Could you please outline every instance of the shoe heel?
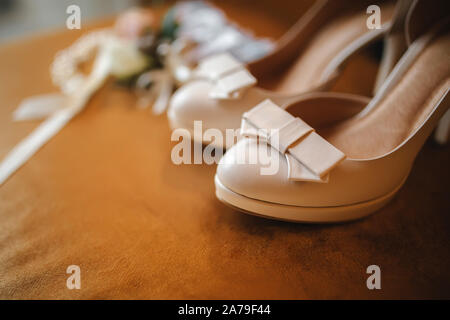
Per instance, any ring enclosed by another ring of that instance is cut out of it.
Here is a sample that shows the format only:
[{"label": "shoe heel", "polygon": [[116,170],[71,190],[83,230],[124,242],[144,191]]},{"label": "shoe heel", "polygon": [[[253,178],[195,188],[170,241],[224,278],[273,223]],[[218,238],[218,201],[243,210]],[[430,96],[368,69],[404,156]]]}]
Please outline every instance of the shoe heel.
[{"label": "shoe heel", "polygon": [[450,136],[450,108],[439,121],[434,134],[434,139],[437,144],[441,145],[445,145],[449,142]]}]

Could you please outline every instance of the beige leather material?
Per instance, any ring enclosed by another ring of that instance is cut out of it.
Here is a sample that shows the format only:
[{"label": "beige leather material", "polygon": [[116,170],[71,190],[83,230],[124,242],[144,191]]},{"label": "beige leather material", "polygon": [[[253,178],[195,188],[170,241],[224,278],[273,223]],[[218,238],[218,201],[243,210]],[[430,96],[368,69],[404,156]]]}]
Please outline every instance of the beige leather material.
[{"label": "beige leather material", "polygon": [[[297,144],[290,148],[290,154],[318,176],[322,178],[326,175],[340,163],[345,159],[344,153],[336,148],[315,132],[312,132]],[[292,179],[301,181],[301,179],[295,177],[295,174]]]},{"label": "beige leather material", "polygon": [[[285,153],[289,149],[291,145],[298,141],[298,140],[311,133],[312,133],[313,129],[299,118],[293,118],[284,125],[278,130],[279,145],[278,149],[281,153]],[[268,140],[272,146],[274,144],[273,141],[276,135],[271,134]]]},{"label": "beige leather material", "polygon": [[194,121],[203,120],[203,129],[215,128],[225,132],[226,129],[238,129],[240,125],[242,113],[248,110],[263,100],[265,96],[263,91],[255,88],[250,88],[238,99],[232,100],[228,99],[222,100],[211,98],[210,93],[214,87],[214,83],[204,80],[196,80],[188,83],[181,88],[172,96],[171,105],[168,111],[168,116],[173,130],[178,127],[183,128],[192,128]]},{"label": "beige leather material", "polygon": [[219,79],[224,76],[230,73],[244,68],[243,64],[236,59],[231,55],[227,53],[216,55],[207,58],[199,63],[198,67],[194,70],[193,74],[194,78],[199,79],[205,79],[214,81]]},{"label": "beige leather material", "polygon": [[391,28],[385,38],[384,42],[383,57],[380,66],[374,90],[374,92],[377,92],[399,60],[407,49],[407,42],[405,32],[405,25],[408,13],[414,1],[415,0],[398,0],[392,20]]},{"label": "beige leather material", "polygon": [[[171,127],[192,130],[194,120],[202,120],[204,128],[216,128],[223,131],[227,129],[239,129],[241,114],[267,98],[282,106],[297,99],[306,92],[326,89],[335,81],[342,65],[348,61],[350,56],[382,35],[387,29],[369,31],[366,25],[367,16],[366,7],[362,7],[361,3],[350,5],[340,1],[318,1],[299,21],[289,33],[289,39],[296,43],[284,43],[272,54],[262,60],[247,66],[248,73],[242,71],[237,63],[225,62],[211,64],[211,73],[216,75],[197,80],[181,87],[173,95],[168,112]],[[279,77],[282,68],[275,73],[273,61],[284,57],[287,62],[287,52],[292,53],[290,47],[297,46],[295,63]],[[383,19],[388,20],[393,10],[391,5],[388,1],[382,4]],[[206,65],[202,63],[200,69],[204,69]],[[233,103],[226,101],[233,98]],[[267,66],[263,73],[263,65]]]},{"label": "beige leather material", "polygon": [[257,82],[256,78],[251,75],[248,71],[243,69],[227,75],[222,78],[218,79],[211,91],[210,90],[209,96],[214,99],[237,99],[241,97],[246,90],[255,85]]},{"label": "beige leather material", "polygon": [[389,32],[385,39],[383,56],[375,86],[375,93],[379,90],[390,73],[411,44],[415,40],[420,36],[425,34],[436,22],[445,19],[450,11],[450,2],[443,0],[428,1],[424,0],[399,0],[397,3],[391,27]]},{"label": "beige leather material", "polygon": [[221,99],[225,100],[230,99],[237,99],[241,97],[245,90],[257,84],[257,79],[250,74],[245,68],[243,64],[236,59],[229,53],[222,53],[208,58],[201,62],[197,68],[193,72],[193,76],[191,80],[204,80],[212,82],[214,85],[209,93],[209,97],[215,99]]},{"label": "beige leather material", "polygon": [[246,137],[259,138],[259,141],[263,141],[278,151],[285,156],[288,164],[288,176],[290,180],[299,181],[306,181],[327,182],[329,177],[324,177],[345,158],[344,154],[330,144],[316,133],[313,128],[300,119],[294,117],[269,100],[265,100],[253,109],[243,114],[243,124],[241,128],[241,134]]},{"label": "beige leather material", "polygon": [[[389,93],[367,112],[336,124],[327,124],[317,130],[325,139],[344,152],[348,157],[331,171],[328,183],[324,184],[291,181],[287,177],[289,166],[285,157],[279,157],[279,171],[274,175],[260,175],[262,164],[232,164],[235,157],[242,157],[241,153],[250,152],[259,147],[257,141],[250,139],[242,140],[227,152],[217,170],[217,179],[229,190],[250,199],[256,199],[269,203],[301,207],[320,208],[346,206],[369,202],[375,199],[380,199],[398,190],[408,175],[417,154],[439,120],[450,107],[450,66],[448,62],[450,51],[450,33],[447,27],[430,43],[411,61],[401,58],[400,63],[410,63],[404,74],[392,88]],[[295,115],[305,109],[303,105],[309,99],[305,99],[285,109]],[[339,99],[327,100],[328,105],[346,103]],[[415,50],[416,46],[412,45],[409,50]],[[273,154],[277,150],[271,150],[268,154]],[[401,66],[393,71],[402,70]],[[272,161],[277,161],[275,156]]]},{"label": "beige leather material", "polygon": [[[370,0],[348,0],[344,1],[328,0],[316,0],[312,5],[284,35],[278,40],[276,49],[271,54],[249,64],[248,67],[251,73],[258,77],[263,77],[268,74],[275,74],[290,67],[299,57],[306,48],[315,46],[314,41],[320,48],[324,45],[319,43],[314,39],[318,39],[321,34],[328,40],[327,54],[335,55],[331,46],[334,38],[350,36],[350,39],[354,39],[354,32],[359,33],[364,30],[352,29],[347,29],[346,32],[342,32],[346,24],[351,22],[350,16],[360,16],[361,20],[365,28],[367,16],[366,13],[367,6],[375,4]],[[393,11],[393,4],[395,1],[377,1],[377,3],[381,8],[383,13],[381,17],[384,22],[389,21]],[[328,29],[333,33],[326,36],[322,33]],[[317,55],[326,53],[322,51],[316,51]]]}]

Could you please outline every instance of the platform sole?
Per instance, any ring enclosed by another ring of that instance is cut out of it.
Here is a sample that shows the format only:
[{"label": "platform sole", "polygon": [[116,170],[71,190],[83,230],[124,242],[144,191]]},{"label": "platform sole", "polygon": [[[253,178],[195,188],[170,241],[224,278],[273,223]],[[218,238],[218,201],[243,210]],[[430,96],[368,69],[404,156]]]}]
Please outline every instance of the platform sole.
[{"label": "platform sole", "polygon": [[329,207],[308,207],[285,205],[253,199],[234,192],[224,186],[216,175],[215,177],[216,195],[218,199],[227,205],[242,212],[271,219],[301,223],[331,223],[349,221],[359,219],[369,215],[375,212],[387,204],[394,196],[404,183],[404,181],[394,190],[388,194],[373,200],[350,205]]}]

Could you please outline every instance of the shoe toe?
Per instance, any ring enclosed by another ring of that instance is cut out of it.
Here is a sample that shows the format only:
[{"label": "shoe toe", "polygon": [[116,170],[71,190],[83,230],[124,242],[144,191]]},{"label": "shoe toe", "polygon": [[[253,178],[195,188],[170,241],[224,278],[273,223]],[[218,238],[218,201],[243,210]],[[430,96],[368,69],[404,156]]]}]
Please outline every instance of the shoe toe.
[{"label": "shoe toe", "polygon": [[249,198],[263,200],[274,197],[276,192],[284,185],[290,183],[287,178],[288,174],[288,166],[285,157],[276,150],[266,144],[260,143],[253,139],[248,139],[244,138],[226,152],[219,164],[217,170],[217,177],[222,184],[228,189],[234,192]]},{"label": "shoe toe", "polygon": [[210,98],[209,94],[213,87],[212,82],[201,80],[189,82],[178,89],[172,96],[168,112],[169,119],[173,128],[180,128],[191,129],[195,121],[202,121],[202,125],[203,129],[218,129],[224,132],[227,129],[239,129],[242,113],[254,106],[256,102],[250,101],[246,101],[249,99],[227,100],[223,100]]},{"label": "shoe toe", "polygon": [[331,183],[318,183],[306,181],[295,181],[289,179],[289,166],[285,156],[266,144],[253,139],[243,138],[225,153],[218,166],[216,176],[220,183],[230,191],[245,197],[261,201],[285,205],[311,207],[331,206],[349,202],[348,193],[340,182],[344,181],[345,171],[334,175]]}]

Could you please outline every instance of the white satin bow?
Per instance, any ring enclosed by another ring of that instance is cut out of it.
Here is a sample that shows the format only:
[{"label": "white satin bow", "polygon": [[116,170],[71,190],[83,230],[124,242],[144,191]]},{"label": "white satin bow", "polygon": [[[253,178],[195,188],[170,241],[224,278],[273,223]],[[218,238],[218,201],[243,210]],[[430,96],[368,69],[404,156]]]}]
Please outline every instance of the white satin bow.
[{"label": "white satin bow", "polygon": [[307,124],[299,118],[294,117],[268,99],[261,103],[243,115],[241,130],[241,135],[252,138],[257,138],[262,140],[286,156],[289,171],[288,178],[295,181],[307,181],[324,183],[328,182],[330,171],[343,161],[347,157],[342,152],[332,145],[319,135]]}]

